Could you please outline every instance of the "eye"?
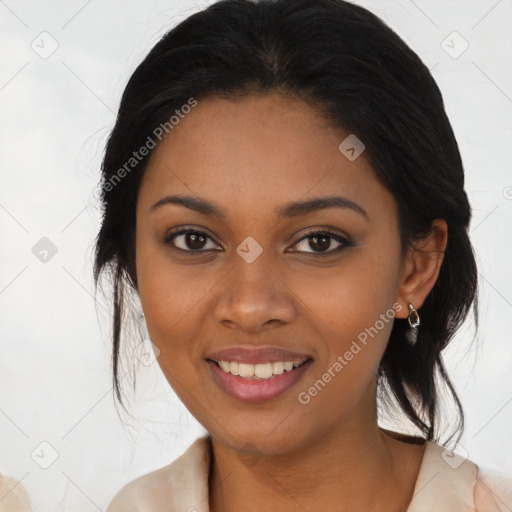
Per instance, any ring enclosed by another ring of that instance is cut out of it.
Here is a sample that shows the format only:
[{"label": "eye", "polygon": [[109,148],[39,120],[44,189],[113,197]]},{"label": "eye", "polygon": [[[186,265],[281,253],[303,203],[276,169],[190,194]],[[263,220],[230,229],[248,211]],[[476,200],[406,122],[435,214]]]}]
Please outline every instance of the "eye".
[{"label": "eye", "polygon": [[[217,244],[204,232],[199,230],[188,228],[168,233],[163,240],[164,244],[169,245],[174,249],[184,252],[200,254],[207,251],[216,250]],[[326,230],[319,230],[309,232],[298,241],[294,246],[305,244],[309,238],[309,247],[313,251],[301,250],[297,252],[304,252],[321,256],[339,252],[344,249],[356,245],[347,238],[337,233]],[[339,245],[333,250],[328,250],[332,243],[332,239]],[[212,242],[214,247],[208,247],[208,239]],[[179,239],[179,243],[175,242]]]},{"label": "eye", "polygon": [[[207,240],[213,241],[207,234],[201,231],[189,228],[167,234],[163,240],[164,244],[169,245],[173,248],[184,252],[197,253],[205,252],[213,249],[211,248],[205,247]],[[179,244],[174,243],[176,240],[180,240]],[[213,244],[218,247],[214,242]]]},{"label": "eye", "polygon": [[[347,238],[337,233],[320,229],[319,231],[313,231],[308,233],[297,242],[294,246],[302,244],[306,245],[306,240],[310,240],[307,246],[313,249],[312,251],[298,251],[301,252],[308,252],[311,254],[316,254],[321,256],[339,252],[347,247],[353,247],[355,244]],[[326,250],[332,245],[332,240],[335,240],[339,245],[333,250]]]}]

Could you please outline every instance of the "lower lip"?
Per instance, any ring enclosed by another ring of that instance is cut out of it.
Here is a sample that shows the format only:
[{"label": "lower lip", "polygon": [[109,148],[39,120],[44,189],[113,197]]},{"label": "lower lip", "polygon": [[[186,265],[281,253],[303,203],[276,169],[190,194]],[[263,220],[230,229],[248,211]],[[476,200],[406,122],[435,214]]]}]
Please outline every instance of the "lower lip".
[{"label": "lower lip", "polygon": [[249,379],[233,375],[224,371],[212,361],[207,360],[208,366],[214,379],[227,394],[236,399],[246,402],[258,402],[271,400],[280,396],[290,389],[302,376],[312,364],[313,360],[309,360],[298,367],[290,371],[286,371],[280,375],[274,376],[268,379]]}]

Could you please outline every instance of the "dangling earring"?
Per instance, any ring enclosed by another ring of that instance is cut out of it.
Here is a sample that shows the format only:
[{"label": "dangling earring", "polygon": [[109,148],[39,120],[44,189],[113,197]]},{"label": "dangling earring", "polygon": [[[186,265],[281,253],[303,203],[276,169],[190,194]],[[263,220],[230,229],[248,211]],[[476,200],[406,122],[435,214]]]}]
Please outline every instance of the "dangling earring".
[{"label": "dangling earring", "polygon": [[417,311],[411,303],[408,307],[409,310],[408,321],[410,328],[407,332],[406,335],[408,341],[413,347],[417,341],[418,329],[417,329],[420,324],[420,319],[419,315]]}]

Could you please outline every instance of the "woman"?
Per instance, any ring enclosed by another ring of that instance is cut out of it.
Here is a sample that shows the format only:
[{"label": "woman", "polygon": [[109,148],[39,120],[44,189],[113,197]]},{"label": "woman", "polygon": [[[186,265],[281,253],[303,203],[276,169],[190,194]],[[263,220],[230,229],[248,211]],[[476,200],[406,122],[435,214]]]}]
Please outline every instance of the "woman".
[{"label": "woman", "polygon": [[[506,510],[507,488],[484,480],[474,463],[446,449],[440,440],[438,387],[440,378],[451,392],[459,414],[458,440],[463,428],[463,410],[443,366],[441,354],[476,302],[477,270],[467,231],[470,215],[460,154],[436,83],[416,54],[387,26],[367,10],[340,0],[223,0],[186,19],[160,40],[132,75],[123,95],[116,124],[108,142],[102,170],[103,221],[96,245],[95,280],[107,271],[114,283],[113,366],[115,391],[122,404],[118,377],[122,320],[130,292],[139,298],[160,368],[177,395],[208,432],[173,463],[128,483],[113,499],[107,511],[351,510],[418,511]],[[408,436],[378,427],[377,405],[394,403],[417,428],[419,436]]]}]

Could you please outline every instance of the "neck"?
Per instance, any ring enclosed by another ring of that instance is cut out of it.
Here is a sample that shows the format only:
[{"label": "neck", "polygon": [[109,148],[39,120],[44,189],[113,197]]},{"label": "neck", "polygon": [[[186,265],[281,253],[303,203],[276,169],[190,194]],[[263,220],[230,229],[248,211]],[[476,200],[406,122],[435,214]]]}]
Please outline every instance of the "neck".
[{"label": "neck", "polygon": [[369,423],[367,417],[360,421],[354,421],[323,435],[317,435],[314,441],[289,452],[277,454],[260,454],[251,460],[240,456],[236,451],[212,438],[212,452],[213,456],[210,480],[210,512],[261,511],[335,510],[339,512],[405,510],[412,498],[415,484],[423,456],[425,445],[406,443],[395,439],[382,431],[375,420]]}]

